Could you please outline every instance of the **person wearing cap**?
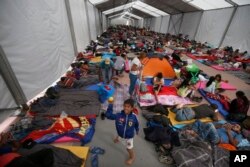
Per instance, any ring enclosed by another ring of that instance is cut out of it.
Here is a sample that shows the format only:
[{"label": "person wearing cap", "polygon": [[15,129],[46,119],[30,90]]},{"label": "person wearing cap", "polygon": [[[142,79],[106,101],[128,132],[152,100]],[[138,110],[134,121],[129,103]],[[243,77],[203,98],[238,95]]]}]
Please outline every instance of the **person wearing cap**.
[{"label": "person wearing cap", "polygon": [[108,58],[105,59],[105,60],[100,63],[100,66],[103,79],[104,84],[109,84],[110,80],[111,81],[113,73],[113,69],[114,65],[113,61]]}]

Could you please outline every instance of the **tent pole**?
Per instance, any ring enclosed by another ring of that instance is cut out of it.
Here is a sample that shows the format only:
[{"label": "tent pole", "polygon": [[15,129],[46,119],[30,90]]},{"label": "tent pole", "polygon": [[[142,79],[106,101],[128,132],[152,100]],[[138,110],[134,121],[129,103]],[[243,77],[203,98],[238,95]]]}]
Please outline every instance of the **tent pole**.
[{"label": "tent pole", "polygon": [[161,30],[162,24],[163,16],[161,16],[161,19],[159,31],[161,34]]},{"label": "tent pole", "polygon": [[70,5],[69,0],[65,0],[65,5],[68,19],[70,31],[71,32],[71,36],[74,50],[75,57],[76,56],[78,55],[78,50],[76,42],[76,39],[74,29],[72,17]]},{"label": "tent pole", "polygon": [[3,49],[1,45],[0,46],[0,73],[2,76],[6,84],[14,99],[17,105],[22,105],[26,104],[27,100],[27,99],[19,83],[18,79],[17,79],[15,74],[9,62]]},{"label": "tent pole", "polygon": [[199,21],[197,25],[195,33],[193,39],[195,40],[198,30],[200,26],[201,21],[204,11],[202,11],[200,16]]},{"label": "tent pole", "polygon": [[228,31],[233,19],[238,8],[238,6],[236,6],[236,8],[235,6],[231,16],[226,28],[220,41],[219,46],[220,47],[221,47],[226,35],[228,32]]},{"label": "tent pole", "polygon": [[167,33],[169,33],[170,26],[172,17],[172,15],[170,15],[169,22],[168,21],[168,26]]},{"label": "tent pole", "polygon": [[88,30],[89,34],[88,32],[89,39],[89,43],[91,40],[91,30],[90,32],[91,28],[90,27],[89,14],[87,1],[89,0],[84,0],[85,4],[85,12],[86,12],[88,27],[87,25],[88,28]]},{"label": "tent pole", "polygon": [[180,30],[183,22],[184,14],[185,13],[182,13],[180,25],[178,30],[178,34],[180,34]]},{"label": "tent pole", "polygon": [[100,34],[101,32],[100,36],[103,32],[103,22],[102,11],[101,13],[98,9],[99,19],[101,27],[101,31]]}]

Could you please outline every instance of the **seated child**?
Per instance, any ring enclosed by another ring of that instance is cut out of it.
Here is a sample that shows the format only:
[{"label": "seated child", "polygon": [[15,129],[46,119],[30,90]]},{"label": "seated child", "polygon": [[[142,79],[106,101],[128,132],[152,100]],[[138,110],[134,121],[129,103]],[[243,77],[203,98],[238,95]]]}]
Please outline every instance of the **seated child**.
[{"label": "seated child", "polygon": [[221,88],[221,82],[229,82],[226,80],[222,80],[222,76],[219,74],[215,75],[216,91],[219,93],[224,91],[225,90]]},{"label": "seated child", "polygon": [[121,54],[121,56],[118,56],[117,55],[116,60],[114,64],[114,70],[115,68],[116,75],[120,75],[120,77],[125,69],[125,63],[126,55],[125,54]]},{"label": "seated child", "polygon": [[115,114],[113,114],[113,105],[111,102],[109,105],[106,114],[106,116],[108,119],[115,120],[116,129],[118,134],[116,138],[114,140],[115,143],[118,143],[120,139],[125,142],[126,147],[129,154],[129,158],[126,162],[127,165],[131,165],[135,159],[135,154],[133,150],[133,142],[134,134],[135,130],[137,135],[139,132],[139,123],[136,116],[133,112],[134,108],[134,100],[130,99],[128,99],[124,101],[124,110],[119,113]]},{"label": "seated child", "polygon": [[160,71],[156,76],[157,77],[154,77],[153,83],[153,87],[156,95],[157,94],[160,92],[160,91],[162,87],[163,85],[164,87],[164,80],[163,75]]},{"label": "seated child", "polygon": [[196,89],[194,84],[190,84],[192,83],[188,80],[184,80],[178,90],[177,93],[180,97],[189,98],[194,101],[199,102],[201,102],[202,98],[203,97],[196,97],[195,95],[195,91]]}]

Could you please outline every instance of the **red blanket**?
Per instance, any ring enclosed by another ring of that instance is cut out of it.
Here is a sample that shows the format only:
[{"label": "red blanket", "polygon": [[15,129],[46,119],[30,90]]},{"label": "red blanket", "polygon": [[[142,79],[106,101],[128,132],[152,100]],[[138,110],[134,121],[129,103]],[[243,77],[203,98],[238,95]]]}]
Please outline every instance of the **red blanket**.
[{"label": "red blanket", "polygon": [[[163,86],[161,89],[161,90],[158,95],[174,95],[178,96],[177,93],[177,89],[175,87],[169,86]],[[147,85],[148,91],[149,92],[145,92],[148,93],[154,94],[153,86],[151,85]],[[145,94],[145,93],[141,93],[141,95]]]}]

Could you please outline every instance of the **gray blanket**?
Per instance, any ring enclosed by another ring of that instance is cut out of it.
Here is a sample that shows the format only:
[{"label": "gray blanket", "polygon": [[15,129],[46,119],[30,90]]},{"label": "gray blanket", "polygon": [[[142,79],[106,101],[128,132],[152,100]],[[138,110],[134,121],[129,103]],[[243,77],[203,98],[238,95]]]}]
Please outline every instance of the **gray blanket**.
[{"label": "gray blanket", "polygon": [[58,103],[54,106],[50,107],[45,113],[40,113],[44,115],[49,115],[51,116],[56,115],[60,115],[62,112],[63,111],[67,113],[68,115],[73,116],[84,116],[90,114],[94,114],[98,115],[100,110],[100,103],[98,99],[98,94],[94,91],[60,91],[60,98],[58,99]]},{"label": "gray blanket", "polygon": [[195,138],[182,133],[180,133],[180,137],[181,145],[180,147],[174,147],[171,153],[173,158],[175,161],[178,167],[188,167],[192,166],[197,167],[195,166],[204,167],[211,167],[213,166],[218,167],[222,167],[229,166],[229,152],[220,148],[215,146],[213,147],[209,144],[203,141],[198,138]]}]

